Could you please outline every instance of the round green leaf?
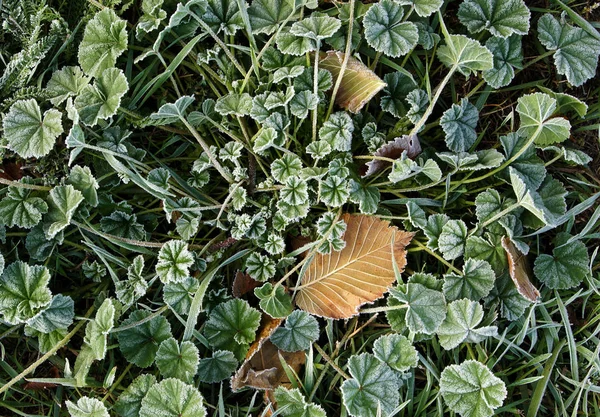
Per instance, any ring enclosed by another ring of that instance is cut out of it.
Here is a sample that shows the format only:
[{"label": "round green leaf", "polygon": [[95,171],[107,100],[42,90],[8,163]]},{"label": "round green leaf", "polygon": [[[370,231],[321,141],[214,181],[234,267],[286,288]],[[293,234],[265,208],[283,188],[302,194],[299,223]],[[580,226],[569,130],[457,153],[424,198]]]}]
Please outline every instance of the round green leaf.
[{"label": "round green leaf", "polygon": [[477,33],[487,29],[494,36],[505,38],[514,33],[522,35],[527,35],[529,31],[530,11],[523,0],[465,0],[459,7],[458,17],[471,33]]},{"label": "round green leaf", "polygon": [[447,350],[455,348],[464,342],[473,343],[479,343],[488,337],[497,335],[497,327],[493,326],[477,327],[483,319],[483,307],[477,302],[466,299],[462,299],[449,303],[447,316],[436,332],[443,348]]},{"label": "round green leaf", "polygon": [[148,367],[154,362],[156,353],[161,342],[171,337],[171,327],[165,317],[160,315],[136,325],[133,325],[148,318],[152,314],[144,310],[136,310],[130,314],[128,318],[121,323],[121,326],[134,326],[121,331],[117,333],[118,341],[120,350],[128,361],[142,368]]},{"label": "round green leaf", "polygon": [[223,350],[219,350],[214,352],[212,357],[208,358],[204,358],[200,360],[198,368],[198,376],[201,381],[212,384],[219,382],[229,377],[237,368],[238,362],[232,352]]},{"label": "round green leaf", "polygon": [[206,417],[206,410],[203,404],[203,398],[199,391],[193,386],[174,378],[170,378],[164,380],[159,383],[152,386],[146,395],[142,400],[139,417]]},{"label": "round green leaf", "polygon": [[520,117],[520,126],[518,132],[519,135],[529,138],[535,135],[535,143],[539,145],[548,145],[566,140],[570,135],[570,131],[571,125],[567,119],[560,117],[551,117],[557,108],[557,104],[555,99],[544,93],[534,93],[519,97],[516,110]]},{"label": "round green leaf", "polygon": [[265,283],[262,287],[254,289],[254,293],[260,300],[259,304],[262,310],[273,318],[283,318],[288,316],[292,311],[292,300],[290,296],[280,284],[275,289],[271,283]]},{"label": "round green leaf", "polygon": [[401,5],[391,0],[384,0],[372,6],[364,16],[363,21],[367,43],[377,51],[391,57],[398,57],[407,54],[417,44],[418,38],[418,30],[415,24],[411,22],[403,22],[404,11]]},{"label": "round green leaf", "polygon": [[580,284],[589,272],[589,257],[587,249],[585,245],[582,241],[578,240],[568,243],[564,243],[571,237],[567,234],[562,233],[558,235],[554,242],[556,246],[551,255],[545,254],[540,254],[536,259],[534,265],[534,272],[536,277],[547,285],[550,289],[566,289],[574,287]]},{"label": "round green leaf", "polygon": [[180,282],[189,276],[189,267],[193,264],[194,259],[191,253],[188,249],[188,245],[184,241],[178,240],[172,240],[165,243],[161,248],[158,255],[158,261],[156,265],[156,271],[161,281],[165,283]]},{"label": "round green leaf", "polygon": [[156,377],[149,374],[144,374],[139,376],[123,391],[114,405],[113,408],[121,417],[138,417],[141,406],[142,400],[144,398],[151,387],[156,384]]},{"label": "round green leaf", "polygon": [[17,226],[29,229],[38,224],[42,219],[42,215],[48,211],[48,205],[40,198],[35,196],[37,192],[26,188],[9,186],[8,191],[0,203],[0,223],[10,227]]},{"label": "round green leaf", "polygon": [[295,310],[287,318],[284,325],[279,327],[273,334],[270,339],[278,348],[284,351],[291,352],[299,351],[308,349],[319,337],[319,326],[317,320],[309,314],[303,311]]},{"label": "round green leaf", "polygon": [[108,411],[106,407],[100,400],[93,398],[83,397],[78,400],[76,404],[68,400],[66,402],[67,408],[71,417],[109,417]]},{"label": "round green leaf", "polygon": [[199,361],[199,352],[195,345],[189,341],[183,341],[180,346],[175,339],[171,337],[163,341],[160,345],[156,354],[156,364],[162,376],[166,378],[174,377],[188,383],[191,382],[196,373]]},{"label": "round green leaf", "polygon": [[416,367],[418,363],[418,353],[409,340],[404,336],[396,334],[380,336],[374,343],[373,348],[374,355],[381,361],[385,363],[393,369],[400,372],[405,372],[412,368]]},{"label": "round green leaf", "polygon": [[477,301],[487,296],[494,286],[495,278],[495,274],[491,266],[487,261],[469,258],[464,262],[462,275],[454,274],[448,274],[444,275],[444,281],[443,290],[445,295],[448,300],[456,300],[460,298],[467,298],[474,301]]}]

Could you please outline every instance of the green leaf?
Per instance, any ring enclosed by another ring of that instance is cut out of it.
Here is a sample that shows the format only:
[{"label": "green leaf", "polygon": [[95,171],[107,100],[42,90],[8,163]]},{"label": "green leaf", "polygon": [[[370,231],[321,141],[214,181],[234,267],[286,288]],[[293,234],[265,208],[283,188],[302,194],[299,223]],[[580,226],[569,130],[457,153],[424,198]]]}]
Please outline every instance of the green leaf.
[{"label": "green leaf", "polygon": [[244,24],[238,5],[238,2],[234,0],[208,0],[205,14],[202,16],[202,20],[209,24],[213,31],[218,32],[223,31],[225,35],[234,35],[237,30],[243,28]]},{"label": "green leaf", "polygon": [[443,0],[399,0],[399,4],[404,5],[408,5],[414,8],[415,12],[421,17],[427,17],[436,12],[440,9],[443,3]]},{"label": "green leaf", "polygon": [[407,109],[405,100],[408,94],[418,87],[416,83],[411,76],[403,72],[397,72],[387,73],[384,77],[384,81],[387,85],[383,90],[383,94],[381,98],[380,103],[382,110],[390,113],[396,117],[402,117],[407,113]]},{"label": "green leaf", "polygon": [[[398,405],[400,398],[397,377],[391,369],[371,354],[365,353],[351,356],[348,361],[348,370],[353,378],[343,382],[341,388],[344,404],[349,414],[355,417],[365,417],[388,416]],[[381,409],[381,415],[377,411]]]},{"label": "green leaf", "polygon": [[442,63],[454,70],[458,70],[462,74],[468,77],[472,72],[490,70],[493,66],[493,57],[490,51],[478,42],[463,35],[449,35],[446,39],[446,44],[439,47],[437,53],[439,58]]},{"label": "green leaf", "polygon": [[151,386],[146,395],[142,400],[139,417],[206,417],[206,410],[203,404],[203,398],[198,389],[179,380],[174,378],[168,378],[155,385]]},{"label": "green leaf", "polygon": [[427,236],[428,240],[427,245],[430,249],[434,250],[438,250],[438,242],[444,226],[450,219],[446,214],[437,214],[430,215],[427,219],[427,224],[423,228],[423,233]]},{"label": "green leaf", "polygon": [[82,122],[89,126],[95,126],[99,120],[105,120],[115,115],[121,103],[121,100],[129,88],[127,80],[122,70],[115,68],[108,68],[95,80],[94,84],[85,86],[80,94],[76,98],[74,103]]},{"label": "green leaf", "polygon": [[301,91],[293,97],[290,103],[290,112],[299,119],[303,119],[307,117],[309,111],[311,111],[317,108],[319,101],[318,97],[309,91]]},{"label": "green leaf", "polygon": [[515,201],[504,199],[496,189],[489,189],[478,194],[475,199],[475,204],[476,208],[475,210],[478,221],[481,223],[485,222],[500,212]]},{"label": "green leaf", "polygon": [[113,407],[113,410],[117,412],[120,417],[139,417],[139,412],[141,407],[142,399],[144,398],[151,387],[156,384],[156,376],[149,374],[142,374],[133,380],[133,381],[120,395]]},{"label": "green leaf", "polygon": [[495,279],[495,274],[490,264],[484,260],[468,258],[463,266],[463,275],[449,274],[444,275],[444,281],[443,290],[448,300],[456,300],[460,298],[466,298],[475,301],[477,301],[487,296],[490,292],[494,285]]},{"label": "green leaf", "polygon": [[295,56],[301,56],[309,52],[316,50],[316,41],[307,37],[297,36],[289,32],[289,29],[284,29],[279,32],[276,37],[276,41],[277,47],[283,54]]},{"label": "green leaf", "polygon": [[39,223],[42,219],[42,215],[48,211],[48,206],[42,199],[36,196],[36,192],[30,189],[13,186],[9,186],[8,191],[5,196],[0,202],[0,223],[10,227],[17,226],[29,229]]},{"label": "green leaf", "polygon": [[302,162],[299,157],[294,154],[286,153],[284,156],[278,159],[274,160],[271,166],[271,173],[274,179],[279,182],[283,184],[289,177],[294,176],[298,176],[302,168]]},{"label": "green leaf", "polygon": [[189,267],[193,264],[194,260],[192,253],[188,249],[188,245],[184,241],[178,240],[172,240],[165,243],[161,248],[158,255],[158,261],[156,265],[156,272],[163,283],[181,282],[182,281],[189,276]]},{"label": "green leaf", "polygon": [[259,304],[262,310],[270,316],[274,318],[283,318],[288,316],[292,311],[292,300],[290,296],[281,285],[275,287],[275,289],[271,283],[266,283],[262,286],[254,289],[254,293],[260,301]]},{"label": "green leaf", "polygon": [[501,304],[501,308],[500,309],[502,317],[510,321],[514,321],[518,320],[522,317],[526,310],[532,303],[520,294],[513,281],[509,276],[508,271],[499,277],[498,277],[496,286],[497,288],[497,297]]},{"label": "green leaf", "polygon": [[46,353],[56,346],[60,341],[64,339],[68,332],[68,329],[58,329],[48,334],[42,333],[28,326],[25,326],[24,331],[25,336],[38,338],[38,346],[40,353]]},{"label": "green leaf", "polygon": [[459,6],[458,16],[462,24],[466,26],[470,33],[477,33],[487,29],[494,36],[506,38],[513,34],[527,35],[529,31],[529,25],[531,14],[528,7],[523,0],[466,0]]},{"label": "green leaf", "polygon": [[224,350],[218,350],[213,352],[213,356],[209,358],[204,358],[200,360],[198,368],[198,378],[203,382],[213,384],[221,381],[231,376],[237,368],[238,362],[232,352]]},{"label": "green leaf", "polygon": [[229,94],[221,97],[216,101],[215,109],[221,116],[232,115],[240,117],[250,114],[252,107],[252,98],[247,92],[242,94]]},{"label": "green leaf", "polygon": [[591,35],[584,30],[566,23],[562,23],[550,14],[546,13],[538,20],[538,39],[547,49],[555,51],[554,56],[554,61],[558,73],[566,76],[569,83],[575,86],[580,86],[596,74],[598,59],[600,52],[600,39]]},{"label": "green leaf", "polygon": [[245,263],[246,267],[246,272],[254,279],[258,281],[266,281],[274,276],[275,272],[275,265],[272,259],[264,255],[257,252],[252,252],[247,258]]},{"label": "green leaf", "polygon": [[587,249],[584,243],[578,240],[566,244],[571,236],[565,233],[559,233],[554,241],[555,247],[551,255],[545,254],[540,254],[536,259],[534,265],[534,275],[551,289],[566,289],[578,286],[590,272],[589,266],[590,260]]},{"label": "green leaf", "polygon": [[474,144],[477,138],[477,134],[475,130],[479,117],[479,113],[476,107],[470,103],[467,98],[463,98],[459,105],[453,104],[451,108],[445,111],[440,120],[440,124],[445,132],[445,140],[448,148],[455,152],[461,152],[468,151],[470,147]]},{"label": "green leaf", "polygon": [[68,400],[66,401],[66,405],[69,413],[71,417],[109,417],[108,411],[105,405],[101,401],[97,399],[84,396],[79,399],[76,404]]},{"label": "green leaf", "polygon": [[498,274],[505,270],[507,262],[505,252],[501,245],[501,236],[489,233],[485,233],[485,237],[475,236],[470,236],[467,240],[465,250],[465,258],[472,258],[487,261],[492,267],[495,273]]},{"label": "green leaf", "polygon": [[64,186],[57,186],[52,189],[49,194],[50,209],[48,215],[50,222],[49,226],[44,230],[48,239],[53,238],[58,233],[66,228],[70,223],[75,212],[84,198],[81,192],[77,190],[71,185]]},{"label": "green leaf", "polygon": [[144,263],[144,259],[142,255],[138,255],[133,261],[131,265],[129,265],[127,273],[127,280],[116,282],[115,287],[117,297],[124,305],[132,305],[134,302],[145,294],[148,287],[148,284],[143,275]]},{"label": "green leaf", "polygon": [[482,321],[484,316],[482,306],[477,302],[466,299],[462,299],[448,303],[448,313],[445,320],[440,326],[437,331],[441,346],[447,350],[454,349],[464,342],[469,343],[480,343],[488,337],[498,335],[498,330],[496,326],[491,326],[477,327]]},{"label": "green leaf", "polygon": [[446,317],[446,301],[442,292],[430,289],[419,283],[407,283],[405,289],[393,289],[389,291],[391,295],[405,306],[405,318],[406,324],[411,331],[417,333],[433,334]]},{"label": "green leaf", "polygon": [[0,279],[0,312],[3,316],[3,320],[13,325],[23,323],[33,318],[38,314],[46,309],[50,305],[52,298],[48,285],[50,278],[50,271],[45,267],[35,265],[31,266],[21,261],[16,261],[6,267]]},{"label": "green leaf", "polygon": [[544,209],[549,213],[551,218],[557,218],[564,215],[567,207],[565,199],[567,192],[561,182],[549,176],[548,176],[542,184],[539,190],[539,194],[543,203]]},{"label": "green leaf", "polygon": [[489,85],[496,89],[509,85],[513,78],[515,73],[514,68],[522,68],[522,63],[523,57],[521,43],[521,38],[517,35],[512,35],[506,39],[495,37],[491,38],[486,42],[486,46],[493,55],[493,68],[483,71],[483,77]]},{"label": "green leaf", "polygon": [[9,149],[15,152],[23,158],[28,158],[32,157],[39,158],[48,154],[53,148],[57,138],[63,131],[61,120],[62,115],[57,109],[52,109],[48,110],[42,115],[39,105],[35,99],[29,99],[16,101],[10,108],[3,120],[3,127],[4,133]]},{"label": "green leaf", "polygon": [[151,32],[158,28],[160,24],[167,16],[167,12],[161,9],[164,0],[143,0],[141,6],[143,14],[140,18],[136,27],[136,39],[142,39],[143,35]]},{"label": "green leaf", "polygon": [[290,29],[290,33],[294,35],[307,38],[318,41],[331,37],[338,31],[341,26],[341,20],[328,16],[320,15],[318,16],[311,16],[309,17],[294,23]]},{"label": "green leaf", "polygon": [[79,95],[85,86],[89,84],[91,77],[86,76],[78,66],[67,66],[57,71],[53,72],[52,76],[47,85],[46,90],[49,96],[51,103],[56,106],[60,105],[63,101],[67,100],[67,98]]},{"label": "green leaf", "polygon": [[409,221],[414,227],[418,227],[423,230],[427,225],[427,217],[425,211],[413,201],[408,201],[410,202],[406,203]]},{"label": "green leaf", "polygon": [[248,13],[252,29],[252,33],[256,34],[263,33],[269,35],[273,33],[278,29],[279,25],[285,21],[294,11],[294,0],[254,0],[248,9]]},{"label": "green leaf", "polygon": [[295,310],[287,317],[283,327],[281,326],[275,330],[270,339],[279,349],[288,352],[293,352],[306,350],[319,338],[319,326],[317,321],[313,316],[306,312],[298,310]]},{"label": "green leaf", "polygon": [[127,40],[126,21],[119,18],[113,10],[109,8],[105,8],[96,14],[86,25],[82,40],[79,46],[78,59],[83,70],[86,74],[97,77],[106,69],[114,67],[117,59],[127,48]]},{"label": "green leaf", "polygon": [[410,50],[416,46],[418,39],[418,31],[415,23],[403,21],[404,11],[401,5],[391,0],[384,0],[374,5],[368,10],[363,19],[364,32],[367,43],[377,51],[391,57],[398,57],[407,54]]},{"label": "green leaf", "polygon": [[185,341],[180,344],[172,337],[160,342],[159,348],[156,353],[156,363],[161,375],[165,378],[177,378],[187,383],[191,383],[196,373],[199,362],[199,352],[195,345],[189,341]]},{"label": "green leaf", "polygon": [[[91,360],[101,360],[105,357],[107,349],[107,336],[114,326],[115,310],[112,300],[107,298],[104,301],[96,313],[95,318],[86,325],[84,343],[91,352]],[[86,379],[84,375],[82,379]]]},{"label": "green leaf", "polygon": [[[504,170],[502,176],[505,180],[510,181],[510,168],[518,172],[529,189],[536,190],[540,187],[546,175],[546,171],[543,160],[538,157],[536,151],[535,147],[532,143],[518,158],[511,163],[510,167]],[[519,136],[515,133],[511,133],[500,137],[500,141],[504,150],[507,160],[511,158],[516,154],[521,152],[527,141],[527,139]]]},{"label": "green leaf", "polygon": [[308,193],[308,186],[307,182],[303,181],[298,177],[292,176],[287,178],[283,187],[280,192],[280,198],[287,203],[292,205],[303,204],[308,201],[309,196]]},{"label": "green leaf", "polygon": [[91,172],[90,168],[87,166],[82,167],[78,165],[74,165],[70,171],[68,183],[74,186],[75,189],[80,191],[88,204],[95,208],[98,204],[98,196],[96,191],[99,187],[98,183]]},{"label": "green leaf", "polygon": [[421,89],[415,89],[407,94],[406,98],[406,102],[409,104],[410,108],[406,114],[410,121],[414,123],[418,123],[418,122],[423,116],[429,103],[429,97],[427,92]]},{"label": "green leaf", "polygon": [[179,315],[187,315],[190,309],[194,294],[198,291],[199,284],[198,280],[192,277],[187,277],[182,281],[165,284],[163,288],[163,301]]},{"label": "green leaf", "polygon": [[364,214],[375,214],[379,206],[380,198],[380,194],[379,189],[375,186],[370,186],[364,185],[357,181],[350,179],[348,188],[349,190],[349,200],[356,204],[359,204],[359,211]]},{"label": "green leaf", "polygon": [[467,237],[467,233],[468,231],[465,223],[461,220],[449,220],[442,228],[438,240],[438,247],[444,258],[448,260],[452,260],[462,256]]},{"label": "green leaf", "polygon": [[346,203],[349,197],[349,193],[348,182],[343,178],[333,175],[329,175],[326,180],[320,182],[320,186],[319,193],[321,201],[330,207],[339,207]]},{"label": "green leaf", "polygon": [[461,171],[474,171],[495,168],[501,165],[505,159],[501,153],[494,149],[485,149],[474,153],[460,152],[453,153],[451,152],[441,152],[435,153],[439,158],[450,165],[454,169]]},{"label": "green leaf", "polygon": [[557,117],[551,118],[557,107],[556,100],[544,93],[534,93],[519,97],[516,110],[520,117],[520,126],[518,132],[519,135],[529,138],[535,135],[535,143],[543,146],[565,141],[570,135],[570,130],[571,126],[568,120],[562,117]]},{"label": "green leaf", "polygon": [[219,304],[210,314],[204,329],[204,333],[210,345],[215,349],[223,349],[232,351],[238,360],[242,360],[245,356],[250,344],[254,341],[256,333],[260,323],[261,313],[256,309],[251,307],[246,301],[239,299],[235,299]]},{"label": "green leaf", "polygon": [[401,372],[405,372],[412,368],[416,367],[418,363],[418,353],[409,340],[404,336],[396,334],[390,334],[379,337],[374,343],[373,348],[373,354],[381,361],[386,364],[392,369]]},{"label": "green leaf", "polygon": [[545,208],[544,203],[541,197],[538,193],[527,188],[527,186],[522,176],[510,166],[509,168],[511,183],[519,204],[530,212],[539,219],[546,225],[553,225],[555,221],[554,215]]},{"label": "green leaf", "polygon": [[168,103],[161,106],[158,111],[150,115],[150,119],[155,120],[159,120],[161,124],[166,124],[173,123],[185,118],[185,114],[187,109],[194,101],[194,97],[185,95],[177,99],[175,103]]},{"label": "green leaf", "polygon": [[543,93],[547,94],[556,100],[558,108],[556,113],[561,114],[571,112],[575,112],[582,118],[587,114],[588,108],[587,104],[586,104],[578,98],[568,94],[556,92],[542,86],[537,86]]},{"label": "green leaf", "polygon": [[120,211],[113,211],[110,216],[104,217],[100,220],[101,228],[105,233],[116,236],[136,240],[146,240],[146,233],[143,225],[137,222],[137,216],[134,214],[130,214]]},{"label": "green leaf", "polygon": [[318,405],[311,403],[307,403],[304,397],[298,388],[290,389],[280,385],[274,390],[275,399],[278,405],[278,409],[284,417],[326,417],[325,411]]},{"label": "green leaf", "polygon": [[145,310],[137,310],[132,312],[128,318],[121,323],[121,327],[134,325],[117,333],[119,348],[127,361],[132,363],[141,368],[148,368],[154,361],[159,345],[165,340],[171,337],[171,326],[164,316],[159,315],[147,320],[151,313]]},{"label": "green leaf", "polygon": [[458,413],[463,417],[489,417],[494,414],[494,410],[502,405],[507,393],[504,382],[493,374],[487,367],[475,360],[468,360],[459,365],[451,365],[443,369],[440,380],[440,392],[445,402],[451,410]]},{"label": "green leaf", "polygon": [[61,294],[58,294],[53,297],[49,306],[35,317],[27,322],[28,326],[44,334],[48,334],[58,329],[63,330],[68,328],[73,323],[74,313],[74,302],[72,298]]},{"label": "green leaf", "polygon": [[336,112],[327,120],[319,130],[319,138],[326,141],[334,150],[343,151],[350,151],[352,144],[352,134],[354,130],[354,126],[351,117],[345,112]]}]

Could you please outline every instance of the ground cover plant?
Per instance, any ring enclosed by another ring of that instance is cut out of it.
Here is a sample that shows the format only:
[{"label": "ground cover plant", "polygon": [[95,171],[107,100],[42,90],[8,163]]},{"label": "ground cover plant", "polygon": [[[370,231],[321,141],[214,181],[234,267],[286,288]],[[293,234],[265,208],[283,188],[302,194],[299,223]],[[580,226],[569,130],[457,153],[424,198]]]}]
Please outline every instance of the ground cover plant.
[{"label": "ground cover plant", "polygon": [[599,4],[503,0],[399,0],[324,2],[313,0],[88,0],[0,1],[0,118],[0,415],[97,417],[116,416],[383,416],[600,415],[600,278],[598,261],[600,164]]}]

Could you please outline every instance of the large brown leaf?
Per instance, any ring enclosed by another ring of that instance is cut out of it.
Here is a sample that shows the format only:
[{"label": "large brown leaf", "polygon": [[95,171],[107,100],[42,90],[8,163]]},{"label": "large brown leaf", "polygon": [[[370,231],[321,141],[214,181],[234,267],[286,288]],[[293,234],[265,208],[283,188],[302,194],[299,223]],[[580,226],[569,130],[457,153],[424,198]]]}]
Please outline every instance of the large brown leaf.
[{"label": "large brown leaf", "polygon": [[359,306],[382,297],[395,280],[393,260],[401,273],[406,265],[406,247],[411,241],[413,233],[402,231],[388,222],[372,216],[344,214],[343,219],[348,226],[344,236],[347,245],[343,250],[325,255],[317,254],[308,268],[297,291],[296,302],[301,309],[319,316],[338,319],[351,317],[357,314]]}]

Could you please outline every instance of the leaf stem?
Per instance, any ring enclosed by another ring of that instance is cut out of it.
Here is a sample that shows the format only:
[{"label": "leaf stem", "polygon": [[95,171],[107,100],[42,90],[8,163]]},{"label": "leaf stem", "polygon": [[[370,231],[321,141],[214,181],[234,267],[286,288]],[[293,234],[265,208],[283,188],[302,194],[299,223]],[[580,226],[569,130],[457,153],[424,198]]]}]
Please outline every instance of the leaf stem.
[{"label": "leaf stem", "polygon": [[437,87],[436,91],[425,112],[419,121],[415,125],[410,134],[411,136],[417,134],[427,121],[433,110],[443,90],[446,85],[451,79],[453,75],[457,68],[456,66],[453,66],[441,82]]},{"label": "leaf stem", "polygon": [[0,184],[26,189],[36,190],[41,191],[50,191],[53,187],[34,185],[35,184],[30,184],[17,181],[13,181],[6,179],[0,177]]},{"label": "leaf stem", "polygon": [[[318,97],[318,70],[320,57],[319,55],[320,45],[320,41],[318,38],[316,41],[316,49],[314,61],[313,87],[313,93],[315,97]],[[318,104],[312,112],[312,142],[316,142],[317,132],[317,124],[318,108]]]},{"label": "leaf stem", "polygon": [[413,240],[413,242],[423,250],[424,250],[429,254],[437,259],[442,263],[448,267],[449,269],[462,276],[463,275],[461,271],[455,267],[438,254],[417,240]]}]

